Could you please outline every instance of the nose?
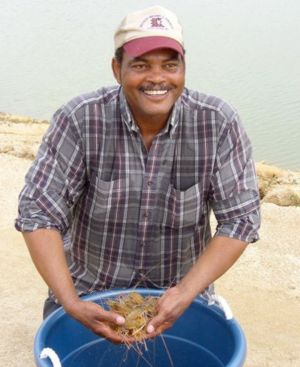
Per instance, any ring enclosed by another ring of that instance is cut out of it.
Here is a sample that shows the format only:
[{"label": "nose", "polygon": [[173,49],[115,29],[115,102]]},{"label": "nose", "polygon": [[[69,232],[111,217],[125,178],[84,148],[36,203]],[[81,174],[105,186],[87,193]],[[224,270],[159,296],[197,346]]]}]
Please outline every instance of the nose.
[{"label": "nose", "polygon": [[164,70],[161,67],[157,66],[156,67],[152,67],[149,71],[147,77],[147,81],[151,82],[155,84],[159,84],[166,81]]}]

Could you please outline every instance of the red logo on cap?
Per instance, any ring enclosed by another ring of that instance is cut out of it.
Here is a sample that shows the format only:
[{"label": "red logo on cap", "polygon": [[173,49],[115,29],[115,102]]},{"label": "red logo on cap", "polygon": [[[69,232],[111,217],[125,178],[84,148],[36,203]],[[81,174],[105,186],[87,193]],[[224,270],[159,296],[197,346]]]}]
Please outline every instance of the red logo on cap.
[{"label": "red logo on cap", "polygon": [[151,18],[151,27],[156,28],[160,28],[165,26],[162,23],[162,18],[160,17],[155,17]]},{"label": "red logo on cap", "polygon": [[169,19],[163,16],[159,15],[154,15],[144,18],[140,25],[141,28],[148,29],[154,28],[165,29],[165,30],[174,28],[172,24]]}]

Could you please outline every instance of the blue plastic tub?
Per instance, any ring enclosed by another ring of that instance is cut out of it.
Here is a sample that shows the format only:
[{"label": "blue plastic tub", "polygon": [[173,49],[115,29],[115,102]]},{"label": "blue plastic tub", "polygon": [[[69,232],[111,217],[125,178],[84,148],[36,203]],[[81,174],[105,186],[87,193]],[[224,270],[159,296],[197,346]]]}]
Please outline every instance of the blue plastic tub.
[{"label": "blue plastic tub", "polygon": [[[49,358],[43,359],[39,356],[45,347],[51,348],[56,352],[63,367],[195,367],[199,366],[210,367],[238,367],[243,365],[246,354],[246,341],[242,330],[235,319],[227,320],[221,310],[216,305],[209,306],[206,301],[198,297],[175,324],[160,337],[147,341],[147,350],[142,347],[142,353],[138,353],[135,348],[128,349],[123,345],[115,345],[97,336],[69,316],[61,309],[57,310],[45,320],[38,331],[35,339],[34,350],[36,365],[40,367],[51,367],[54,365]],[[85,297],[85,299],[104,305],[106,300],[135,290],[143,295],[160,296],[163,291],[146,289],[110,291],[98,293]]]}]

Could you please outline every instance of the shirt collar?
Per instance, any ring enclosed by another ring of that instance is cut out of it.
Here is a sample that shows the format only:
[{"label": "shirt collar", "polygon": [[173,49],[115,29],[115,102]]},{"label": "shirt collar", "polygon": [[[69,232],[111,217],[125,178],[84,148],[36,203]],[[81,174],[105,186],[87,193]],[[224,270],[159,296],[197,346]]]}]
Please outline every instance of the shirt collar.
[{"label": "shirt collar", "polygon": [[129,130],[132,130],[137,131],[137,127],[132,116],[128,105],[122,87],[120,87],[120,91],[119,95],[120,105],[121,116],[122,120],[126,125]]},{"label": "shirt collar", "polygon": [[[125,123],[128,129],[136,132],[140,131],[133,117],[125,97],[124,92],[122,87],[120,87],[120,108],[122,121]],[[171,136],[176,129],[176,128],[179,122],[181,101],[181,97],[180,96],[174,105],[174,106],[165,128],[161,131],[161,134],[168,132],[169,132]]]}]

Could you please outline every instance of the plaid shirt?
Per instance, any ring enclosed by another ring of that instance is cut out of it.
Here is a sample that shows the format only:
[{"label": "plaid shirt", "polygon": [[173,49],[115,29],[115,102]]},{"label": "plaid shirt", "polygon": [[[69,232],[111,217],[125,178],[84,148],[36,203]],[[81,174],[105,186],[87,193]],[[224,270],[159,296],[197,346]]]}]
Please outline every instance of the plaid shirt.
[{"label": "plaid shirt", "polygon": [[79,294],[112,287],[128,287],[137,284],[153,287],[169,286],[182,278],[201,254],[211,237],[209,219],[212,208],[218,223],[216,234],[251,242],[258,239],[257,231],[260,223],[258,193],[250,143],[235,111],[223,101],[217,98],[186,89],[176,103],[166,126],[154,139],[150,151],[146,150],[125,99],[122,87],[102,88],[93,93],[77,97],[57,111],[40,147],[37,157],[26,177],[26,184],[20,195],[19,216],[16,222],[16,228],[21,231],[32,231],[38,228],[55,228],[65,235],[70,233],[69,268]]}]

